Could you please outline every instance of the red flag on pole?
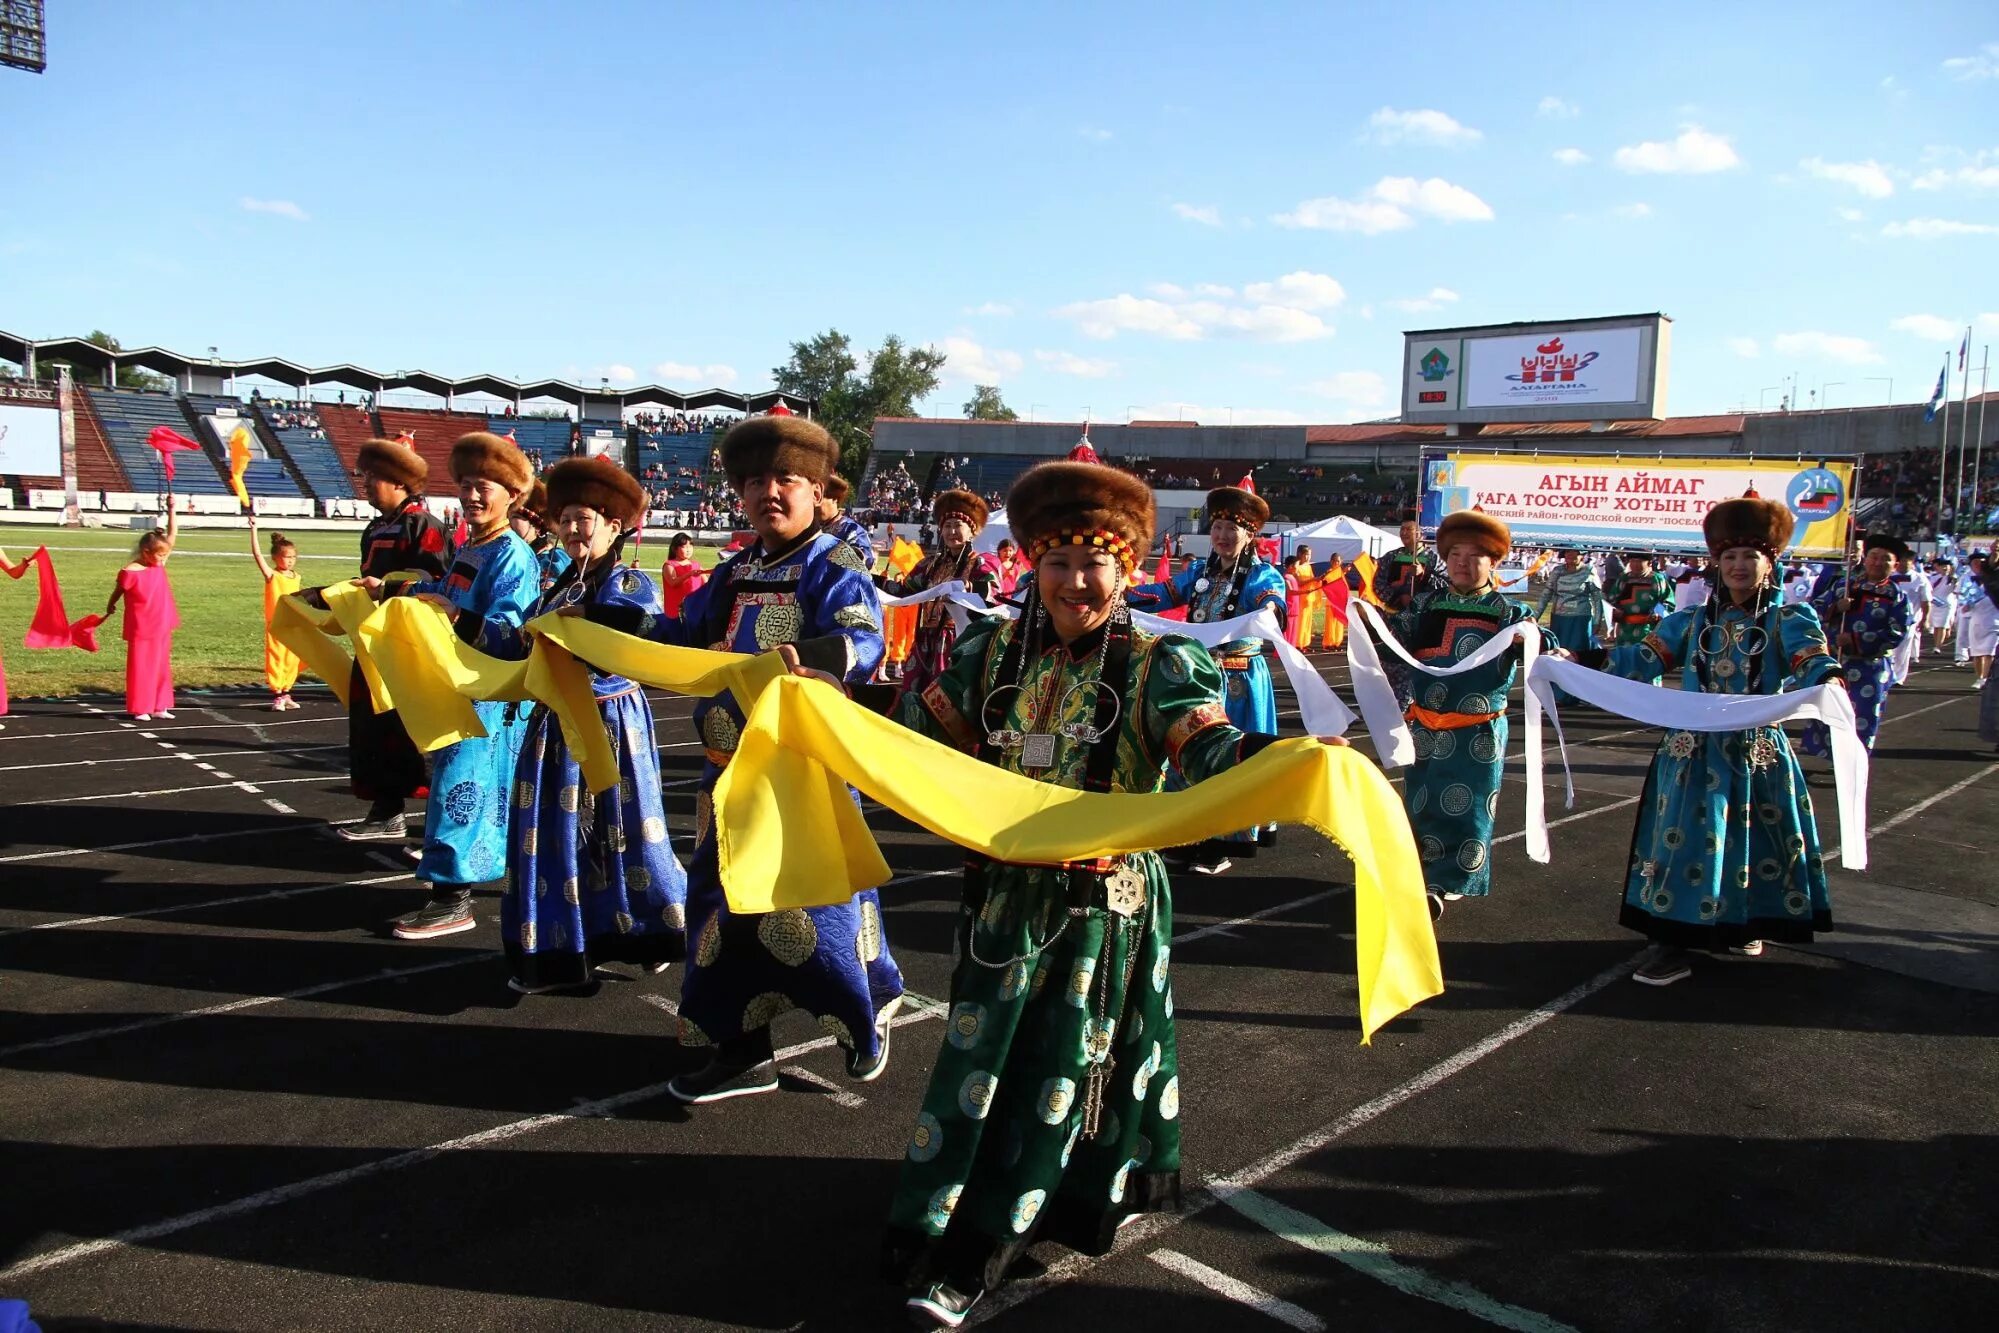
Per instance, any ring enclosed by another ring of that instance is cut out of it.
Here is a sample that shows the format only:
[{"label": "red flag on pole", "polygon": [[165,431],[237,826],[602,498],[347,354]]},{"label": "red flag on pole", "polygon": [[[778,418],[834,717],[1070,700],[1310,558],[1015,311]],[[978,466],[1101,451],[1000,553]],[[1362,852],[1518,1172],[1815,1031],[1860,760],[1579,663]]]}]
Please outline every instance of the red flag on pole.
[{"label": "red flag on pole", "polygon": [[1245,474],[1237,484],[1238,488],[1251,494],[1258,493],[1252,472]]},{"label": "red flag on pole", "polygon": [[148,435],[148,444],[160,453],[163,473],[167,481],[172,481],[176,474],[173,453],[180,451],[200,451],[203,446],[166,426],[156,426]]}]

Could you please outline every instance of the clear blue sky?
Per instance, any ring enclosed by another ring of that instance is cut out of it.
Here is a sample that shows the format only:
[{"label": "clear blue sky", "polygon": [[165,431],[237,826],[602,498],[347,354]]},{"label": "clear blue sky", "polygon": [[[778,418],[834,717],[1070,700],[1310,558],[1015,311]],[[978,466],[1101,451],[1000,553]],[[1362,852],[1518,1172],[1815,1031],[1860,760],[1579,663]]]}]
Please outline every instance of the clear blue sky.
[{"label": "clear blue sky", "polygon": [[39,338],[106,328],[129,344],[397,368],[763,387],[792,340],[834,325],[868,346],[889,332],[947,349],[950,380],[926,408],[955,416],[972,380],[996,380],[1023,415],[1331,421],[1392,414],[1403,328],[1661,310],[1675,318],[1670,410],[1677,415],[1755,405],[1793,373],[1840,404],[1926,397],[1947,344],[1999,340],[1999,13],[1988,4],[1286,5],[492,3],[49,0],[49,72],[0,72],[0,328]]}]

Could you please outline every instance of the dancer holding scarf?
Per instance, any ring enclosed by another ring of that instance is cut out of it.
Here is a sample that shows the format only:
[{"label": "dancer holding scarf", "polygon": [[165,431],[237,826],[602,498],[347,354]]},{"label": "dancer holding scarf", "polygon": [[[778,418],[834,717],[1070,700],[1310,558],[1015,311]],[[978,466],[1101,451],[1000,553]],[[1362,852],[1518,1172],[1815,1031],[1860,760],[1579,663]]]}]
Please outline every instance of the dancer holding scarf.
[{"label": "dancer holding scarf", "polygon": [[1905,683],[1915,663],[1920,660],[1924,629],[1928,626],[1931,613],[1931,586],[1929,580],[1915,565],[1914,556],[1904,542],[1896,557],[1896,570],[1890,580],[1909,604],[1910,614],[1909,631],[1894,654],[1891,683],[1898,686]]},{"label": "dancer holding scarf", "polygon": [[[1155,612],[1184,606],[1191,625],[1225,621],[1269,607],[1275,609],[1281,632],[1288,614],[1284,574],[1257,555],[1255,537],[1270,513],[1267,502],[1250,490],[1226,486],[1209,491],[1206,500],[1211,548],[1208,557],[1164,582],[1131,587],[1124,598],[1133,609]],[[1230,723],[1245,732],[1276,733],[1276,706],[1264,639],[1245,638],[1214,645],[1209,651],[1223,673],[1224,703]],[[1233,855],[1254,856],[1259,846],[1274,843],[1275,826],[1264,826],[1174,851],[1196,873],[1215,876],[1231,868]],[[1177,769],[1168,776],[1166,790],[1181,790],[1188,781]]]},{"label": "dancer holding scarf", "polygon": [[[1691,975],[1691,950],[1762,953],[1762,941],[1804,942],[1832,926],[1827,884],[1806,778],[1781,726],[1742,732],[1668,731],[1654,755],[1640,802],[1620,922],[1667,947],[1657,959],[1636,970],[1634,981],[1665,986]],[[1676,670],[1683,690],[1730,695],[1767,695],[1839,679],[1840,665],[1829,653],[1818,616],[1809,604],[1785,604],[1775,581],[1775,560],[1788,544],[1796,520],[1785,506],[1757,497],[1753,491],[1710,508],[1703,525],[1720,586],[1704,605],[1676,610],[1641,642],[1578,654],[1579,661],[1630,679],[1655,683]]]},{"label": "dancer holding scarf", "polygon": [[[911,1314],[936,1326],[955,1327],[1030,1245],[1050,1239],[1094,1255],[1108,1252],[1119,1224],[1142,1212],[1177,1210],[1180,1202],[1180,1090],[1168,958],[1172,929],[1170,882],[1157,854],[1142,853],[1081,865],[1017,865],[970,858],[956,935],[946,1034],[901,1168],[884,1256],[889,1275],[909,1285]],[[1276,737],[1239,731],[1222,706],[1223,675],[1205,649],[1189,638],[1149,635],[1131,625],[1123,593],[1153,537],[1154,497],[1137,477],[1100,464],[1052,461],[1023,473],[1008,495],[1007,518],[1035,568],[1019,620],[978,620],[959,641],[948,671],[919,694],[857,688],[865,702],[892,707],[902,723],[1008,771],[1063,787],[1096,791],[1157,792],[1169,766],[1196,781],[1240,764]]]},{"label": "dancer holding scarf", "polygon": [[1421,546],[1421,525],[1412,519],[1401,523],[1400,530],[1402,547],[1382,558],[1375,571],[1373,589],[1375,602],[1391,613],[1405,611],[1417,595],[1435,586],[1439,581],[1437,556]]},{"label": "dancer holding scarf", "polygon": [[1927,626],[1932,633],[1932,647],[1940,652],[1949,646],[1958,608],[1958,596],[1954,569],[1948,557],[1938,555],[1931,560],[1928,581],[1931,589],[1930,604]]},{"label": "dancer holding scarf", "polygon": [[[1561,554],[1561,566],[1550,578],[1536,615],[1553,613],[1548,623],[1556,643],[1571,654],[1578,654],[1597,646],[1600,642],[1599,633],[1606,607],[1602,587],[1595,573],[1584,564],[1582,553],[1578,548],[1565,548]],[[1557,690],[1557,702],[1567,703],[1571,696]]]},{"label": "dancer holding scarf", "polygon": [[[970,490],[954,489],[941,492],[933,499],[932,512],[938,538],[938,550],[915,566],[905,579],[879,578],[880,589],[894,596],[906,596],[955,580],[964,582],[969,591],[991,600],[1002,572],[994,555],[974,551],[972,542],[985,525],[990,512],[985,501]],[[906,691],[919,692],[943,672],[958,632],[945,600],[934,600],[915,607],[917,618],[913,647],[902,669],[901,684]]]},{"label": "dancer holding scarf", "polygon": [[1987,578],[1992,562],[1987,552],[1980,550],[1971,552],[1958,584],[1958,619],[1955,638],[1957,662],[1970,662],[1975,672],[1970,688],[1983,689],[1989,674],[1995,649],[1999,649],[1999,605],[1989,589]]},{"label": "dancer holding scarf", "polygon": [[[1889,691],[1896,653],[1911,631],[1911,606],[1891,579],[1895,558],[1909,549],[1898,537],[1877,534],[1864,538],[1860,574],[1844,576],[1828,585],[1814,601],[1822,626],[1831,627],[1861,741],[1870,752]],[[1821,722],[1807,728],[1800,743],[1807,754],[1829,757],[1831,740]]]},{"label": "dancer holding scarf", "polygon": [[[473,929],[472,887],[506,875],[510,785],[525,728],[518,705],[479,701],[473,705],[486,734],[462,740],[436,751],[425,819],[425,845],[416,875],[432,885],[428,903],[392,923],[392,934],[401,940],[430,938]],[[377,598],[413,595],[446,611],[459,637],[469,644],[496,627],[519,627],[539,595],[540,568],[530,547],[510,526],[510,509],[530,492],[533,471],[513,441],[479,431],[458,439],[449,458],[469,536],[443,578],[398,582],[369,578],[361,581]]]},{"label": "dancer holding scarf", "polygon": [[[444,524],[422,502],[429,465],[413,449],[401,443],[375,439],[361,445],[354,474],[360,491],[379,514],[361,533],[360,577],[377,582],[403,570],[442,577],[450,560],[450,540]],[[394,711],[376,713],[365,674],[357,661],[350,671],[348,699],[348,753],[352,793],[371,804],[364,820],[335,827],[333,832],[342,839],[402,841],[406,836],[405,801],[429,795],[428,764]],[[325,610],[322,589],[312,588],[302,594],[309,605]]]},{"label": "dancer holding scarf", "polygon": [[1608,594],[1613,606],[1615,629],[1614,643],[1620,647],[1642,643],[1674,608],[1674,584],[1664,574],[1653,572],[1652,557],[1644,552],[1632,552],[1626,558],[1626,570],[1618,581],[1614,593]]},{"label": "dancer holding scarf", "polygon": [[[684,955],[686,877],[668,842],[651,710],[640,685],[592,668],[591,683],[599,715],[618,765],[618,784],[592,797],[557,718],[541,703],[530,712],[513,777],[509,883],[501,903],[502,935],[515,991],[532,993],[587,986],[596,963],[622,960],[658,969]],[[579,615],[634,635],[659,617],[662,605],[652,579],[621,559],[625,542],[643,520],[647,498],[638,480],[604,456],[567,458],[548,471],[543,499],[570,562],[527,614]],[[481,620],[471,646],[496,657],[526,658],[530,639],[518,624],[503,618]]]},{"label": "dancer holding scarf", "polygon": [[268,629],[281,598],[299,592],[301,582],[297,570],[297,546],[280,532],[271,533],[268,561],[258,546],[258,528],[255,512],[250,510],[247,517],[251,551],[260,575],[264,580],[264,617],[267,628],[264,659],[267,684],[272,692],[271,711],[291,711],[301,707],[290,695],[302,668],[297,655],[270,635]]},{"label": "dancer holding scarf", "polygon": [[171,719],[174,700],[171,654],[173,634],[179,623],[176,602],[166,568],[177,540],[177,510],[171,490],[166,495],[167,527],[150,529],[139,539],[132,560],[119,571],[103,617],[108,619],[122,598],[126,604],[122,632],[127,646],[126,711],[133,720],[144,723],[156,717]]},{"label": "dancer holding scarf", "polygon": [[1291,561],[1282,570],[1286,588],[1286,632],[1294,646],[1302,651],[1309,648],[1309,633],[1312,613],[1319,592],[1320,582],[1313,565],[1309,547],[1301,545],[1296,550]]},{"label": "dancer holding scarf", "polygon": [[[1444,902],[1490,894],[1490,851],[1508,736],[1507,703],[1522,655],[1517,647],[1483,667],[1444,677],[1428,677],[1402,668],[1412,700],[1405,708],[1416,753],[1403,793],[1423,868],[1433,918],[1441,918]],[[1500,521],[1475,509],[1451,513],[1438,525],[1437,548],[1444,560],[1446,584],[1418,595],[1412,605],[1388,621],[1391,632],[1418,661],[1447,667],[1465,658],[1509,626],[1534,620],[1526,607],[1507,598],[1493,582],[1493,565],[1511,549],[1510,529]],[[1558,648],[1552,635],[1536,626],[1545,650]]]},{"label": "dancer holding scarf", "polygon": [[[778,1085],[769,1023],[792,1008],[806,1009],[846,1049],[848,1075],[865,1082],[887,1067],[892,1020],[903,993],[902,976],[888,949],[877,893],[872,888],[839,905],[738,916],[727,907],[719,870],[712,792],[738,745],[745,717],[738,701],[728,693],[697,701],[692,719],[707,754],[695,809],[695,846],[688,873],[687,930],[692,941],[679,1012],[681,1044],[716,1048],[704,1068],[673,1080],[669,1091],[682,1102],[703,1103],[775,1091]],[[839,454],[834,440],[820,425],[795,415],[748,418],[730,430],[721,444],[722,461],[758,538],[715,569],[705,586],[687,598],[680,617],[640,627],[645,636],[667,644],[749,653],[795,644],[796,658],[843,682],[866,682],[884,655],[881,607],[865,561],[852,545],[819,528],[816,510]]]}]

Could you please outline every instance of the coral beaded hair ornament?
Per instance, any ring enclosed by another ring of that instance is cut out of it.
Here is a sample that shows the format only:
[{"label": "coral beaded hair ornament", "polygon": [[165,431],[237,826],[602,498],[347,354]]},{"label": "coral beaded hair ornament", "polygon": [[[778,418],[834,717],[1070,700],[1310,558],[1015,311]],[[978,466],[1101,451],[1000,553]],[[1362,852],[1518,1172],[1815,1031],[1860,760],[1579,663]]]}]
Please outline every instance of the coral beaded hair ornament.
[{"label": "coral beaded hair ornament", "polygon": [[1040,464],[1022,474],[1009,493],[1005,513],[1014,536],[1032,564],[1058,545],[1105,551],[1115,557],[1130,578],[1152,541],[1155,510],[1151,488],[1132,474],[1097,463],[1063,461]]}]

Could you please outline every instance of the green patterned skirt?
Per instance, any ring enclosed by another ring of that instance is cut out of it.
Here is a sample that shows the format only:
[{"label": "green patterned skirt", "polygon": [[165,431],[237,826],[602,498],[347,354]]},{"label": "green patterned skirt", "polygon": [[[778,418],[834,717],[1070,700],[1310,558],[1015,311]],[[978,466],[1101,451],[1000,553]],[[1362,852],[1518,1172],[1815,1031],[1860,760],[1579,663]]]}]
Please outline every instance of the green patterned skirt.
[{"label": "green patterned skirt", "polygon": [[1069,871],[979,862],[968,867],[962,920],[957,931],[946,1035],[901,1167],[883,1259],[888,1277],[918,1286],[941,1279],[966,1292],[995,1287],[1028,1244],[1050,1239],[1089,1254],[1107,1253],[1120,1220],[1136,1212],[1177,1210],[1180,1202],[1179,1084],[1168,967],[1171,933],[1170,883],[1158,856],[1147,854],[1129,859],[1147,881],[1146,905],[1128,919],[1104,910],[1100,893],[1080,915],[1068,912]]}]

